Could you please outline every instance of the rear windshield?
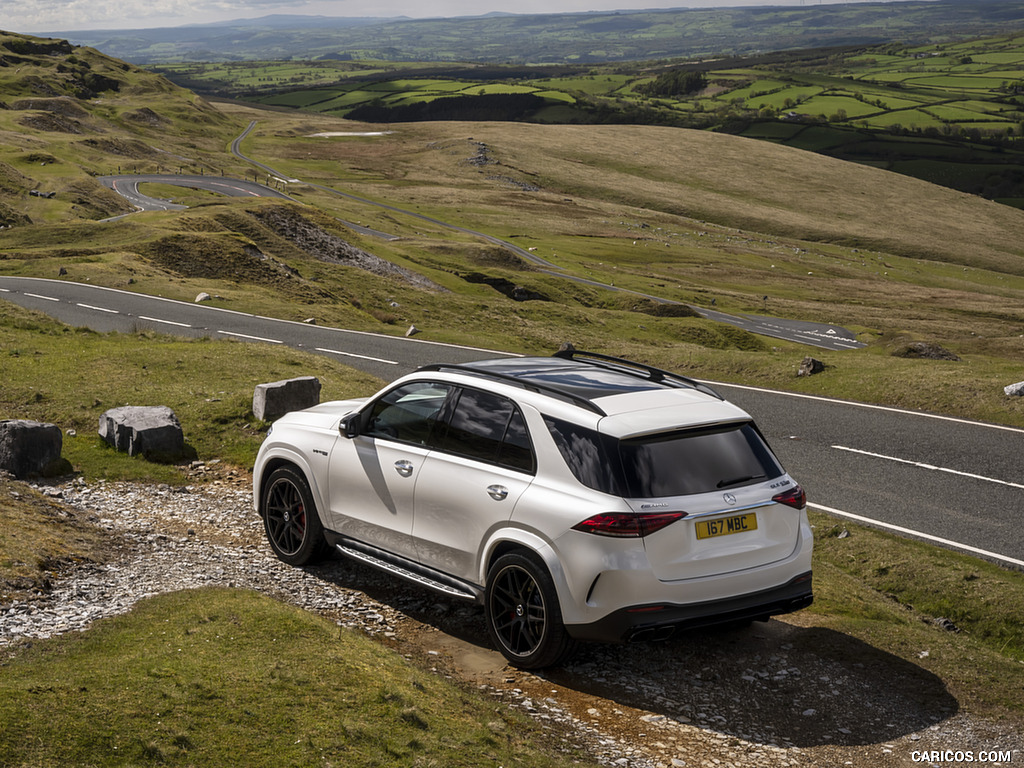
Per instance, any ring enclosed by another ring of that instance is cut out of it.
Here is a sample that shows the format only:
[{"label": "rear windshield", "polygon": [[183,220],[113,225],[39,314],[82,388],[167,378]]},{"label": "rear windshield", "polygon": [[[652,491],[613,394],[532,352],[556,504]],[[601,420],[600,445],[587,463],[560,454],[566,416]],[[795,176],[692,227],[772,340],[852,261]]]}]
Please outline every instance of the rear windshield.
[{"label": "rear windshield", "polygon": [[785,472],[753,424],[749,422],[702,429],[671,432],[659,435],[620,441],[579,426],[553,419],[546,419],[548,427],[564,459],[576,478],[588,487],[611,494],[635,498],[663,497],[694,494],[739,487],[778,477]]}]

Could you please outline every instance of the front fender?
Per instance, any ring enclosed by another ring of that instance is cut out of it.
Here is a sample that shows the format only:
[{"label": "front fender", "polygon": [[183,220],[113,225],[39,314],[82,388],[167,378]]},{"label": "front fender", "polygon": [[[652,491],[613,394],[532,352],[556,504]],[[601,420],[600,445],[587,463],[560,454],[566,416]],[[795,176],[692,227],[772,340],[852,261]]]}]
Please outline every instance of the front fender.
[{"label": "front fender", "polygon": [[327,523],[326,513],[328,509],[326,489],[319,479],[313,464],[306,455],[286,444],[265,444],[261,448],[254,466],[253,479],[253,505],[256,512],[260,513],[260,501],[265,480],[276,468],[287,464],[294,465],[303,475],[308,483],[319,515],[322,522]]}]

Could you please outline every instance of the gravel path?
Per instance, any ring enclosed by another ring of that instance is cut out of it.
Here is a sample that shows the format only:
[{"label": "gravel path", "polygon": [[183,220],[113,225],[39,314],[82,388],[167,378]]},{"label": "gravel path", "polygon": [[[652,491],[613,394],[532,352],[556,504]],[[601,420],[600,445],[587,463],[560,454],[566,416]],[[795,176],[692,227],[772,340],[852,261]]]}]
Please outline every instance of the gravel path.
[{"label": "gravel path", "polygon": [[[940,681],[920,668],[849,637],[812,624],[813,617],[756,624],[749,628],[689,633],[667,643],[632,646],[587,645],[567,667],[540,675],[512,669],[488,645],[480,610],[401,583],[363,566],[339,558],[311,568],[294,568],[274,559],[263,539],[261,523],[252,509],[248,477],[221,472],[218,479],[186,487],[74,482],[40,490],[86,514],[123,544],[119,556],[106,564],[76,567],[55,579],[49,594],[0,607],[0,647],[88,627],[96,619],[125,612],[138,600],[164,592],[213,585],[256,589],[377,637],[385,643],[530,714],[568,744],[584,747],[599,763],[627,768],[948,765],[959,751],[988,766],[1024,761],[1024,740],[1013,723],[981,723],[964,714]],[[1010,762],[983,759],[989,751],[1010,752]]]}]

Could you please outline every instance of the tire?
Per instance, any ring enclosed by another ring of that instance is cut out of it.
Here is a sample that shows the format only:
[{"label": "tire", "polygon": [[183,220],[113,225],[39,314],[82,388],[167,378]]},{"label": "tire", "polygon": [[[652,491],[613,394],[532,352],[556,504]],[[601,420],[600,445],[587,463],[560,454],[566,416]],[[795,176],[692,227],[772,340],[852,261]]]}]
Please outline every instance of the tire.
[{"label": "tire", "polygon": [[575,650],[576,644],[565,629],[554,583],[542,561],[532,553],[524,550],[506,554],[496,560],[489,572],[485,592],[485,612],[488,632],[493,643],[512,665],[524,669],[536,669],[556,665],[567,660]]},{"label": "tire", "polygon": [[268,541],[276,556],[286,563],[298,566],[311,564],[321,558],[325,550],[324,530],[308,484],[302,473],[293,466],[281,466],[271,474],[264,485],[260,508]]}]

